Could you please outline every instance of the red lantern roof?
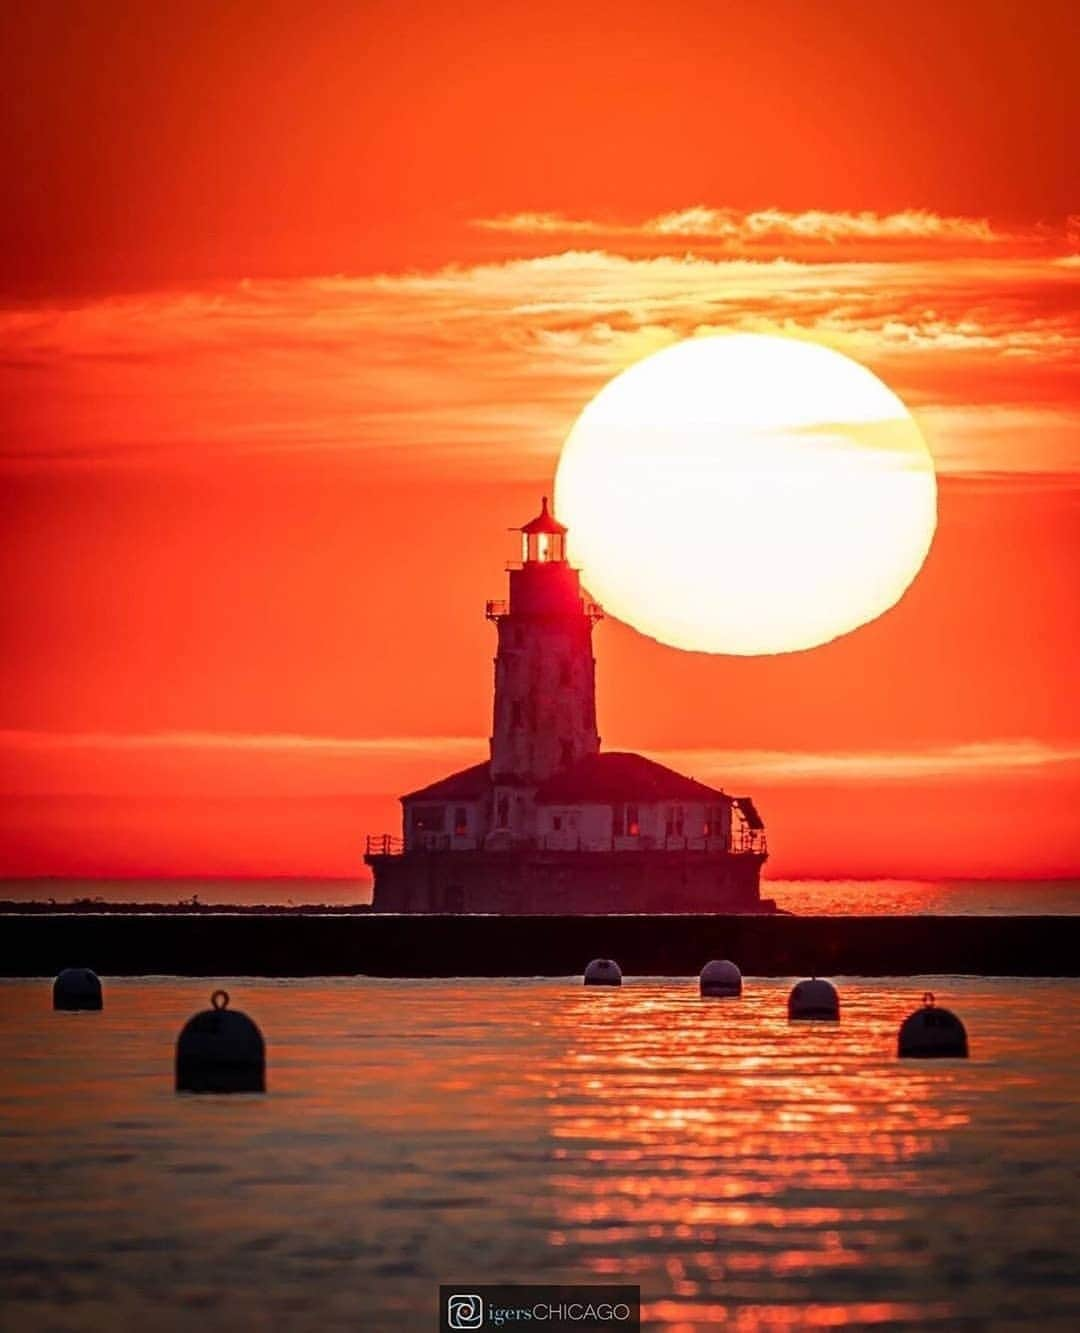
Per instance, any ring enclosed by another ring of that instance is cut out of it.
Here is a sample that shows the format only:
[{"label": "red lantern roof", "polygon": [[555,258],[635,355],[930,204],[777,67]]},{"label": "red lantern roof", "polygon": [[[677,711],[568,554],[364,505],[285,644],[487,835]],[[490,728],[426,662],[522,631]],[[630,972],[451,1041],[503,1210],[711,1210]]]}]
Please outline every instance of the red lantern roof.
[{"label": "red lantern roof", "polygon": [[540,514],[520,530],[524,535],[541,534],[563,534],[567,533],[567,528],[556,520],[549,511],[548,504],[548,496],[543,496],[542,501],[542,506]]}]

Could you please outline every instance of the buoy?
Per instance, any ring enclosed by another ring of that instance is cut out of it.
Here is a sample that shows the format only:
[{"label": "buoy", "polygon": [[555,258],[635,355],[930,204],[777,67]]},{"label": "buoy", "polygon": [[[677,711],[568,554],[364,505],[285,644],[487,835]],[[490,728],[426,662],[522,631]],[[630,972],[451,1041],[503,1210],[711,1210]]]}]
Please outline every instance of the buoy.
[{"label": "buoy", "polygon": [[703,967],[700,976],[700,992],[703,997],[736,997],[742,994],[742,976],[740,970],[734,963],[727,960],[712,960]]},{"label": "buoy", "polygon": [[797,982],[788,996],[788,1020],[839,1020],[839,998],[836,988],[828,981],[817,977]]},{"label": "buoy", "polygon": [[55,979],[53,987],[53,1010],[84,1011],[103,1009],[103,995],[100,979],[91,969],[75,967],[62,970]]},{"label": "buoy", "polygon": [[211,1007],[194,1015],[182,1029],[176,1044],[176,1090],[199,1093],[265,1092],[265,1044],[258,1027],[245,1013],[230,1009],[228,992],[218,989],[211,995]]},{"label": "buoy", "polygon": [[613,960],[606,958],[598,958],[591,961],[585,970],[584,977],[584,985],[611,986],[620,986],[622,982],[622,974],[620,968]]},{"label": "buoy", "polygon": [[960,1019],[949,1010],[936,1006],[934,994],[928,991],[924,996],[923,1006],[908,1016],[901,1025],[898,1034],[898,1056],[902,1058],[967,1058],[969,1053],[966,1030]]}]

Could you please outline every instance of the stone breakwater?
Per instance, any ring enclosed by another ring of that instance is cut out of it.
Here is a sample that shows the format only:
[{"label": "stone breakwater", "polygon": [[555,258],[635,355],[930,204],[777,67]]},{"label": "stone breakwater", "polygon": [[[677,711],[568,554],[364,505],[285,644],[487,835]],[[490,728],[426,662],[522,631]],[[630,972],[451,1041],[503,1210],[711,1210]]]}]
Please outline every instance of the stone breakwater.
[{"label": "stone breakwater", "polygon": [[952,974],[1031,977],[1080,975],[1080,917],[1047,916],[851,917],[739,916],[411,916],[302,913],[226,914],[6,913],[0,920],[0,976],[51,976],[68,966],[89,966],[101,975],[252,976],[513,977],[580,975],[591,957],[613,957],[626,975],[694,976],[711,957],[733,958],[746,975],[763,976]]}]

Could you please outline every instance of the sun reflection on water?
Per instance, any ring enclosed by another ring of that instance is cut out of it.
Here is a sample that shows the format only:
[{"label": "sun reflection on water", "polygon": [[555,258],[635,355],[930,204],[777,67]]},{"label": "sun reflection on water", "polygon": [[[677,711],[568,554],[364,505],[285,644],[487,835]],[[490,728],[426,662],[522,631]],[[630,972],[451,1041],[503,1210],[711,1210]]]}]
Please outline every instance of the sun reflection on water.
[{"label": "sun reflection on water", "polygon": [[[953,1208],[976,1210],[988,1184],[975,1159],[961,1177],[939,1170],[955,1138],[971,1126],[973,1095],[970,1065],[901,1066],[892,1056],[897,1024],[913,1005],[911,996],[853,984],[844,988],[841,1024],[789,1024],[777,983],[749,985],[741,999],[702,1000],[690,983],[640,983],[619,993],[573,996],[554,1013],[552,1023],[567,1045],[549,1097],[558,1221],[548,1241],[577,1251],[595,1278],[642,1281],[661,1264],[674,1298],[647,1302],[647,1317],[668,1330],[702,1328],[722,1318],[739,1327],[823,1326],[934,1320],[954,1307],[924,1298],[926,1264],[940,1234],[933,1201],[947,1194]],[[884,1287],[907,1301],[851,1304],[860,1287]],[[821,1292],[831,1288],[840,1300],[821,1305]],[[713,1308],[718,1291],[727,1303]]]},{"label": "sun reflection on water", "polygon": [[[228,983],[238,1005],[257,1017],[268,1039],[268,1097],[178,1098],[171,1089],[171,1046],[181,1023],[207,995],[207,984],[163,979],[108,983],[102,1015],[53,1015],[39,983],[0,983],[0,1142],[6,1162],[0,1177],[0,1301],[28,1326],[88,1325],[176,1327],[213,1301],[221,1326],[355,1329],[361,1291],[367,1327],[390,1333],[429,1325],[440,1280],[640,1283],[646,1329],[687,1333],[725,1325],[737,1329],[877,1327],[1080,1327],[1077,1285],[1080,984],[1060,981],[840,979],[841,1023],[788,1023],[785,1001],[791,981],[748,979],[741,1000],[701,1000],[694,981],[629,978],[620,990],[584,989],[579,979],[401,982],[367,980]],[[969,1061],[898,1062],[895,1029],[929,985],[966,1020],[973,1054]]]}]

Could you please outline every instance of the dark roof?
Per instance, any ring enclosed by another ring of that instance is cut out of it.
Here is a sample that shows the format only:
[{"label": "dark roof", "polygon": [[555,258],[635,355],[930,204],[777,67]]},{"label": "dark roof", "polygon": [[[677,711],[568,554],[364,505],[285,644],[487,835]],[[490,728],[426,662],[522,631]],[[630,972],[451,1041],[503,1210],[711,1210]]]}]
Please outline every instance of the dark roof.
[{"label": "dark roof", "polygon": [[749,828],[753,830],[764,830],[764,823],[751,797],[740,797],[735,799],[735,803],[743,815]]},{"label": "dark roof", "polygon": [[710,801],[731,801],[724,793],[637,754],[620,752],[606,752],[589,756],[550,778],[538,788],[536,799],[539,804],[563,804],[629,802],[649,803],[661,800]]},{"label": "dark roof", "polygon": [[401,797],[402,801],[426,799],[462,800],[477,799],[485,795],[491,788],[490,763],[486,761],[450,775],[430,785],[407,794]]},{"label": "dark roof", "polygon": [[556,520],[550,513],[548,507],[548,497],[544,495],[540,514],[519,530],[526,535],[539,533],[562,534],[567,533],[567,528]]}]

